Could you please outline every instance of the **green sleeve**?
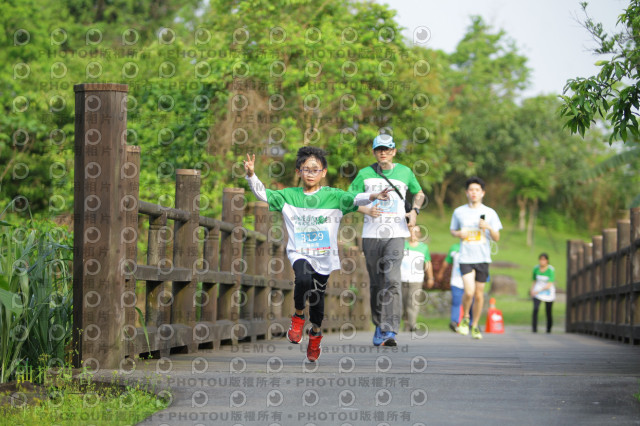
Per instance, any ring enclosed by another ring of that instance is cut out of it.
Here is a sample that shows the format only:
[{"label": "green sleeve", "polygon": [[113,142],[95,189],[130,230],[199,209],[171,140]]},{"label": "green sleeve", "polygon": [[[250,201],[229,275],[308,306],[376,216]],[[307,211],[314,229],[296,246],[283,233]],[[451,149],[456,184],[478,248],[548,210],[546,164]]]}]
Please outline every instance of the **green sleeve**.
[{"label": "green sleeve", "polygon": [[430,251],[427,244],[424,244],[423,253],[424,251],[425,258],[425,262],[430,261],[431,261]]},{"label": "green sleeve", "polygon": [[549,281],[555,283],[555,269],[552,267],[550,267],[549,270],[550,274],[549,275]]},{"label": "green sleeve", "polygon": [[356,177],[349,187],[347,191],[355,194],[358,194],[364,192],[364,179],[362,176],[362,170],[360,170],[356,176]]},{"label": "green sleeve", "polygon": [[341,210],[343,214],[347,214],[358,210],[358,206],[354,205],[354,200],[357,193],[349,192],[337,189],[336,192],[336,196],[339,197],[340,210]]},{"label": "green sleeve", "polygon": [[276,190],[266,189],[267,199],[268,204],[271,211],[275,211],[282,212],[285,202],[284,198],[280,191]]},{"label": "green sleeve", "polygon": [[448,252],[446,257],[444,261],[449,264],[453,264],[452,251],[453,253],[453,247],[451,247]]},{"label": "green sleeve", "polygon": [[415,194],[421,191],[422,189],[416,178],[415,173],[411,172],[408,184],[409,191],[413,194]]},{"label": "green sleeve", "polygon": [[537,267],[538,266],[534,267],[532,276],[532,280],[535,281],[537,280],[536,275],[537,277]]}]

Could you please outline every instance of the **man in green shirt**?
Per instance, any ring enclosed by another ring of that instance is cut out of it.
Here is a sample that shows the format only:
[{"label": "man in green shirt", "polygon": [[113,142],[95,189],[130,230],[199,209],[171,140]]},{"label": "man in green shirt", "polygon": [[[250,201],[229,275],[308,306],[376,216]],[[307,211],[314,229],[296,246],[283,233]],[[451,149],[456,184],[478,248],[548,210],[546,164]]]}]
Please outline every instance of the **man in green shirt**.
[{"label": "man in green shirt", "polygon": [[[389,188],[389,200],[375,202],[380,210],[380,215],[376,217],[365,215],[362,234],[363,242],[363,250],[370,281],[370,300],[372,320],[376,328],[373,339],[373,345],[397,346],[396,338],[402,313],[401,274],[400,270],[404,249],[405,238],[409,237],[409,228],[415,225],[419,209],[424,199],[424,195],[412,170],[404,165],[393,162],[396,152],[394,140],[390,135],[380,134],[373,140],[373,154],[376,160],[373,166],[366,167],[360,170],[348,190],[353,193],[376,193]],[[413,207],[409,213],[405,212],[404,201],[408,191],[414,194]]]}]

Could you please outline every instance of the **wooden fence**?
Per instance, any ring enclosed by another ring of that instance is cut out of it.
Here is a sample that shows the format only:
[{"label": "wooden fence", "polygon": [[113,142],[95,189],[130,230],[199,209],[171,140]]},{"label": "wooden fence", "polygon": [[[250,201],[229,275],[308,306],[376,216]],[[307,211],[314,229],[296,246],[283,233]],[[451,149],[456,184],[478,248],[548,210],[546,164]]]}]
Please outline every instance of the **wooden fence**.
[{"label": "wooden fence", "polygon": [[577,240],[569,240],[567,248],[567,294],[566,331],[585,333],[635,344],[640,344],[640,208],[635,208],[630,210],[630,220],[617,221],[617,228],[604,229],[602,235],[593,236],[592,241],[587,243]]},{"label": "wooden fence", "polygon": [[[293,312],[293,274],[285,253],[286,227],[280,225],[279,213],[273,216],[265,202],[247,203],[243,189],[224,188],[221,220],[201,216],[199,212],[201,177],[198,170],[176,170],[175,208],[168,208],[139,200],[140,148],[126,144],[126,110],[128,86],[120,84],[81,84],[75,86],[75,171],[73,296],[75,365],[83,364],[91,368],[131,368],[135,354],[148,353],[157,356],[196,351],[200,348],[215,348],[222,342],[263,339],[284,335]],[[361,329],[369,327],[369,294],[364,257],[356,247],[340,248],[343,270],[333,273],[327,287],[323,328],[328,332],[342,328]],[[149,221],[146,264],[138,264],[138,238],[142,228],[142,221]],[[245,214],[254,216],[254,231],[242,226]],[[140,324],[138,308],[143,315],[149,342]],[[136,294],[137,282],[143,282],[144,292]]]}]

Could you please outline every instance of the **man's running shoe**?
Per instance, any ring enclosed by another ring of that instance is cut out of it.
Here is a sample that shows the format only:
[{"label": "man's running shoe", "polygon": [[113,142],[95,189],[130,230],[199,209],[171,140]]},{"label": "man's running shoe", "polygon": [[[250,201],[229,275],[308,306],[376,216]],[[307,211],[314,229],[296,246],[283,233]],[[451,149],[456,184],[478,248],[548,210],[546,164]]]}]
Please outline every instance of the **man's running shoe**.
[{"label": "man's running shoe", "polygon": [[308,335],[309,339],[307,350],[307,358],[309,362],[314,362],[318,359],[321,354],[321,348],[320,344],[322,339],[322,334],[315,336],[311,333],[311,328]]},{"label": "man's running shoe", "polygon": [[384,339],[383,338],[383,334],[379,326],[376,326],[373,338],[373,345],[375,346],[379,346],[383,343]]},{"label": "man's running shoe", "polygon": [[482,335],[478,327],[472,327],[471,332],[472,338],[475,339],[482,339]]},{"label": "man's running shoe", "polygon": [[468,335],[469,333],[469,320],[468,318],[464,318],[461,323],[457,328],[457,332],[462,335]]},{"label": "man's running shoe", "polygon": [[458,326],[456,322],[455,321],[451,321],[449,324],[449,329],[450,327],[451,331],[456,332],[457,330],[457,326]]},{"label": "man's running shoe", "polygon": [[291,319],[291,324],[289,329],[287,332],[287,337],[290,342],[295,344],[299,344],[302,339],[302,335],[303,329],[305,323],[305,319],[299,317],[294,314]]},{"label": "man's running shoe", "polygon": [[384,340],[382,344],[382,346],[397,346],[396,337],[396,333],[394,332],[387,332],[383,334],[383,338]]}]

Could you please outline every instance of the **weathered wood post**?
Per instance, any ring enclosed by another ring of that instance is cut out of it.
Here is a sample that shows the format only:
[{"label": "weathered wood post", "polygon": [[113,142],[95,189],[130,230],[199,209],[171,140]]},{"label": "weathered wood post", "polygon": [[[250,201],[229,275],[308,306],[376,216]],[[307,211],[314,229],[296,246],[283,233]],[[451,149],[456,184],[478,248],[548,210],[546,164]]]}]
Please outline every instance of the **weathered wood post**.
[{"label": "weathered wood post", "polygon": [[575,316],[576,312],[574,300],[576,281],[573,276],[577,273],[578,249],[582,242],[578,240],[569,240],[567,243],[567,278],[566,282],[567,292],[567,301],[565,323],[565,328],[566,332],[575,332],[573,324],[576,318]]},{"label": "weathered wood post", "polygon": [[[283,220],[281,224],[283,238],[282,245],[282,262],[283,269],[280,278],[288,282],[287,288],[283,291],[282,310],[282,315],[286,318],[285,323],[288,329],[289,319],[295,312],[295,304],[293,295],[294,293],[294,273],[288,257],[286,254],[286,248],[289,238],[287,228]],[[306,318],[310,318],[307,308]]]},{"label": "weathered wood post", "polygon": [[617,223],[617,237],[616,276],[616,281],[615,285],[618,290],[615,297],[616,315],[614,319],[616,326],[616,338],[619,340],[624,340],[630,337],[627,333],[630,329],[628,325],[630,298],[631,292],[626,290],[626,285],[631,282],[628,277],[629,255],[623,252],[630,244],[630,220],[619,220]]},{"label": "weathered wood post", "polygon": [[631,245],[630,249],[629,268],[629,272],[631,283],[630,294],[631,292],[630,315],[629,322],[631,325],[631,344],[640,344],[640,283],[640,255],[640,207],[631,209],[630,215],[630,241]]},{"label": "weathered wood post", "polygon": [[573,292],[574,307],[576,314],[574,321],[574,328],[581,331],[584,320],[584,308],[582,296],[585,294],[585,279],[587,275],[585,270],[584,253],[584,244],[580,242],[577,253],[577,273],[576,280],[574,284],[574,294]]},{"label": "weathered wood post", "polygon": [[220,242],[219,239],[220,231],[219,222],[214,225],[206,225],[206,232],[203,247],[203,266],[202,275],[208,277],[203,280],[199,300],[201,312],[199,321],[193,331],[193,337],[200,347],[205,347],[214,349],[218,349],[220,345],[220,331],[217,323],[218,301],[218,291],[219,285],[216,279],[211,277],[213,275],[218,275],[219,265]]},{"label": "weathered wood post", "polygon": [[591,278],[594,272],[593,261],[593,246],[592,242],[586,243],[583,244],[585,266],[587,266],[583,280],[583,292],[582,307],[584,315],[582,319],[583,323],[581,327],[581,331],[584,332],[591,329],[591,325],[593,324],[592,303],[593,295],[592,280]]},{"label": "weathered wood post", "polygon": [[[285,254],[287,242],[286,235],[284,232],[285,224],[271,222],[268,233],[269,237],[268,241],[271,245],[279,241],[280,245],[275,246],[274,254],[269,261],[267,270],[270,280],[268,302],[269,300],[269,310],[274,322],[276,322],[286,328],[287,324],[287,312],[283,308],[285,292],[276,285],[276,280],[283,280],[285,275]],[[271,338],[271,334],[280,331],[270,324],[269,333],[269,338]]]},{"label": "weathered wood post", "polygon": [[126,105],[128,86],[121,84],[107,84],[89,83],[75,85],[75,151],[74,206],[73,320],[74,364],[79,368],[84,362],[90,369],[105,368],[118,368],[125,355],[124,328],[125,324],[125,311],[122,306],[121,298],[125,290],[125,278],[121,267],[125,254],[125,246],[121,239],[120,233],[125,224],[125,218],[121,209],[123,194],[122,166],[125,162],[126,125],[127,121]]},{"label": "weathered wood post", "polygon": [[[220,234],[220,230],[218,226],[208,229],[204,244],[203,253],[203,258],[209,271],[217,272],[219,268],[220,242],[219,240]],[[211,323],[215,323],[217,316],[217,312],[218,284],[203,283],[203,296],[206,302],[202,304],[201,317],[201,321]]]},{"label": "weathered wood post", "polygon": [[[614,258],[611,256],[615,253],[617,245],[617,228],[608,228],[603,230],[603,248],[604,252],[603,279],[604,288],[608,289],[614,286],[616,278],[616,270],[614,267]],[[614,327],[615,321],[615,304],[614,306],[615,297],[608,293],[605,295],[604,312],[604,330],[605,337],[610,337]]]},{"label": "weathered wood post", "polygon": [[[255,288],[254,301],[254,325],[256,336],[267,336],[267,331],[271,321],[269,314],[269,293],[270,289],[267,285],[268,281],[268,264],[271,252],[271,246],[268,239],[257,241],[255,252],[255,275],[262,277],[261,285]],[[268,204],[264,202],[258,201],[253,203],[253,207],[255,222],[255,228],[256,232],[267,235],[269,230],[271,215],[268,209]]]},{"label": "weathered wood post", "polygon": [[[167,288],[167,283],[163,281],[147,281],[146,288],[146,302],[145,307],[147,326],[148,330],[151,327],[156,328],[162,325],[170,323],[170,304],[172,297]],[[147,257],[147,264],[150,266],[159,266],[160,264],[168,263],[166,256],[166,244],[169,239],[170,230],[167,226],[167,215],[165,210],[160,216],[149,216],[149,223]]]},{"label": "weathered wood post", "polygon": [[125,227],[120,234],[125,246],[125,259],[122,267],[125,275],[125,290],[121,301],[125,310],[126,338],[129,343],[127,347],[127,355],[131,355],[137,335],[136,325],[141,325],[135,311],[136,306],[144,313],[144,295],[136,295],[136,285],[135,274],[137,267],[138,218],[139,190],[140,146],[126,145],[126,161],[123,165],[121,172],[124,188],[121,208],[125,213]]},{"label": "weathered wood post", "polygon": [[[247,335],[242,337],[249,337],[253,343],[256,339],[256,333],[253,327],[253,314],[255,298],[255,289],[256,281],[260,282],[260,278],[254,278],[256,267],[256,249],[257,241],[255,236],[247,236],[244,245],[243,268],[242,283],[240,292],[238,298],[240,313],[240,321],[246,327]],[[253,205],[248,207],[252,209]]]},{"label": "weathered wood post", "polygon": [[[219,290],[218,319],[229,321],[231,325],[236,324],[239,318],[239,308],[238,304],[240,285],[242,275],[239,271],[242,258],[242,248],[245,235],[242,226],[245,199],[244,194],[244,189],[238,188],[223,188],[223,201],[222,220],[235,225],[231,232],[222,231],[221,248],[221,258],[220,265],[222,271],[232,272],[234,284],[221,284]],[[232,331],[230,326],[220,338],[236,340],[237,336],[232,336]]]},{"label": "weathered wood post", "polygon": [[199,225],[200,170],[192,169],[176,169],[175,204],[177,209],[189,212],[189,217],[187,221],[175,221],[174,226],[173,260],[175,268],[188,268],[191,272],[189,281],[174,281],[172,287],[174,299],[171,309],[171,322],[176,331],[176,336],[179,340],[178,345],[187,347],[188,352],[193,352],[197,350],[197,344],[194,344],[192,330],[195,325],[196,318],[195,299],[197,285],[195,272],[196,262],[198,258],[198,243],[196,237],[196,231]]},{"label": "weathered wood post", "polygon": [[594,323],[592,327],[592,331],[595,335],[602,326],[603,316],[603,300],[600,294],[602,290],[602,273],[603,267],[602,263],[603,255],[603,239],[602,235],[594,235],[592,239],[593,248],[592,248],[594,267],[591,277],[592,281],[592,287],[595,294],[592,301],[592,308]]}]

